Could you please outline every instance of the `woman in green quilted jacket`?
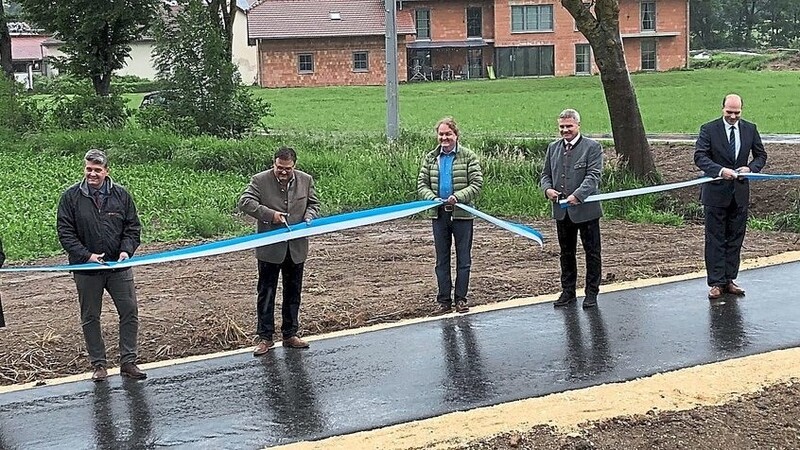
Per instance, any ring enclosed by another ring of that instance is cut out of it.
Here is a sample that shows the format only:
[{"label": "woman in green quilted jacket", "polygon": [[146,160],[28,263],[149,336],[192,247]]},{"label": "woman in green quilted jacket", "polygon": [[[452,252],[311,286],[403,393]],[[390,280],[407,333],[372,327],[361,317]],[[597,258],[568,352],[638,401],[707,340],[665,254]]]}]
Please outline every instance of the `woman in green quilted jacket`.
[{"label": "woman in green quilted jacket", "polygon": [[[436,260],[435,270],[438,288],[436,314],[444,314],[450,312],[454,306],[458,313],[468,312],[467,297],[471,264],[471,251],[473,236],[473,216],[458,208],[459,202],[471,206],[480,194],[483,182],[482,171],[478,157],[475,153],[459,143],[459,133],[457,125],[452,118],[447,117],[439,121],[436,126],[438,146],[424,156],[418,178],[418,194],[421,199],[442,201],[442,205],[434,210],[435,214],[432,218],[432,223]],[[456,261],[456,275],[454,293],[451,275],[451,248],[455,241]]]}]

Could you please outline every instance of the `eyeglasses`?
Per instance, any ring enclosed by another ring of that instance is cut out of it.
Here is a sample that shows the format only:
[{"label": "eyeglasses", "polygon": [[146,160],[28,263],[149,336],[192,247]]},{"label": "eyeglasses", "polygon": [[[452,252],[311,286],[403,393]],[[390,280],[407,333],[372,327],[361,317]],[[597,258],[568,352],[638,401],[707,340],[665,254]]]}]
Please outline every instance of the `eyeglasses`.
[{"label": "eyeglasses", "polygon": [[293,172],[294,166],[287,167],[283,166],[277,166],[277,164],[274,168],[276,172],[287,173]]}]

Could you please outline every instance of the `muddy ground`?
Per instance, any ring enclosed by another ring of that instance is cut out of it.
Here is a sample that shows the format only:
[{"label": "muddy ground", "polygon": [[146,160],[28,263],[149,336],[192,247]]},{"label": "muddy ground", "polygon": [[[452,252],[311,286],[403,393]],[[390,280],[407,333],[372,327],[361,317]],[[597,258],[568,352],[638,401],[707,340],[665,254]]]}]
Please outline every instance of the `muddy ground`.
[{"label": "muddy ground", "polygon": [[[434,254],[429,222],[422,220],[401,220],[313,238],[311,255],[307,263],[301,317],[303,336],[427,315],[435,306]],[[140,306],[140,363],[251,346],[254,342],[256,265],[251,251],[213,257],[137,268],[135,273]],[[541,427],[528,435],[501,436],[495,441],[476,443],[476,448],[536,444],[528,448],[699,448],[712,441],[717,448],[797,447],[800,418],[798,386],[775,386],[754,397],[723,407],[634,419],[622,417],[597,426],[588,435],[574,438],[556,435]],[[80,326],[74,283],[67,273],[0,274],[0,284],[8,328],[0,330],[0,384],[22,383],[89,371]],[[545,248],[476,220],[469,301],[474,305],[558,292],[558,252],[554,223],[549,220],[523,220],[546,235]],[[691,220],[679,228],[603,220],[603,283],[674,275],[703,270],[703,232],[701,220]],[[798,210],[800,182],[753,182],[752,214],[760,216]],[[653,153],[666,182],[695,178],[699,173],[692,163],[692,149],[684,144],[656,145]],[[800,234],[749,230],[743,251],[743,259],[773,255],[800,248]],[[769,162],[765,172],[800,173],[800,145],[768,144]],[[726,445],[719,427],[738,424],[742,413],[747,415],[748,431],[757,435],[741,445]],[[104,307],[104,330],[110,362],[117,358],[115,310],[109,300]],[[670,200],[681,206],[697,202],[697,187],[674,192]],[[758,437],[763,430],[781,429],[794,443],[793,447]],[[148,245],[139,252],[163,250],[164,245]],[[53,258],[36,264],[61,263],[64,258]],[[697,292],[698,301],[706,301],[704,292]]]}]

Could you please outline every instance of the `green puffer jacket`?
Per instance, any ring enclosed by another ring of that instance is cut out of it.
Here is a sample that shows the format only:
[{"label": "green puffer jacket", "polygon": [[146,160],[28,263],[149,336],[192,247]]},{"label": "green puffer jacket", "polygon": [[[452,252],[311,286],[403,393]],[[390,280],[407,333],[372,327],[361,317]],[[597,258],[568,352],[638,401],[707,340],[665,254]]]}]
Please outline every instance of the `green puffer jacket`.
[{"label": "green puffer jacket", "polygon": [[[453,165],[453,183],[454,195],[460,203],[464,203],[471,206],[480,194],[483,182],[482,172],[478,156],[468,148],[458,144]],[[424,200],[432,200],[438,197],[439,175],[438,157],[440,153],[440,147],[438,146],[424,156],[418,179],[418,196]],[[475,217],[455,206],[453,214],[453,219],[472,219]],[[436,217],[435,208],[429,216]]]}]

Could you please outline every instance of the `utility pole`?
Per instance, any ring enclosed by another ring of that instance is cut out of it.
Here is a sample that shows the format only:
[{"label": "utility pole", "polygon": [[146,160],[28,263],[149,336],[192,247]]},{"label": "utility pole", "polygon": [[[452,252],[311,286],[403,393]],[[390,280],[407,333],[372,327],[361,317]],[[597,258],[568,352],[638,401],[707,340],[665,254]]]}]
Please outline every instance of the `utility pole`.
[{"label": "utility pole", "polygon": [[399,134],[398,76],[398,69],[397,65],[398,57],[397,50],[398,46],[397,39],[396,12],[396,7],[395,0],[385,0],[385,9],[386,13],[385,17],[386,39],[386,89],[387,111],[387,135],[390,140],[395,140]]}]

